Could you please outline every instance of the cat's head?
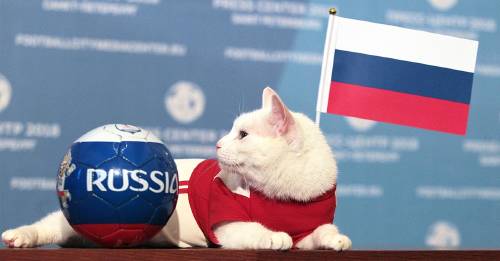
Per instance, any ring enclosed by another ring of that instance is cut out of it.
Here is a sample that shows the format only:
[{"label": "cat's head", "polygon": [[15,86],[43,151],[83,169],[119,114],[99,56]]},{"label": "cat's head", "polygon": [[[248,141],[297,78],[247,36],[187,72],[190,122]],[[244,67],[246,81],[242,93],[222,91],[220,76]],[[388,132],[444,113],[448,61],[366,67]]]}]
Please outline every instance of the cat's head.
[{"label": "cat's head", "polygon": [[333,187],[336,182],[337,170],[336,163],[330,148],[317,125],[304,115],[290,111],[275,92],[267,86],[263,91],[261,108],[241,115],[236,119],[230,132],[217,143],[217,156],[222,170],[228,175],[238,175],[244,178],[251,187],[262,192],[267,196],[272,198],[287,199],[306,201],[324,193]]}]

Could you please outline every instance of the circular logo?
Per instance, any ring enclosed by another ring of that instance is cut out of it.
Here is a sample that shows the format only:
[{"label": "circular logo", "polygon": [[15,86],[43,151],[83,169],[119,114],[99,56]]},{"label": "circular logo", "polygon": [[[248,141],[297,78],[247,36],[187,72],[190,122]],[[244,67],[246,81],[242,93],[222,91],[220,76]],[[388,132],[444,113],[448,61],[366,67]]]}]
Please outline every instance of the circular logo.
[{"label": "circular logo", "polygon": [[446,11],[450,9],[456,5],[458,1],[459,0],[428,0],[429,3],[436,9],[440,11]]},{"label": "circular logo", "polygon": [[10,84],[6,78],[1,74],[0,75],[0,112],[4,110],[9,104],[10,103],[11,95],[12,90]]},{"label": "circular logo", "polygon": [[346,120],[349,125],[355,130],[361,132],[365,132],[373,128],[376,123],[375,121],[363,119],[352,117],[345,117]]},{"label": "circular logo", "polygon": [[205,97],[203,92],[201,88],[195,84],[191,82],[184,81],[180,81],[171,86],[166,95],[165,100],[165,106],[167,111],[176,121],[180,123],[187,124],[192,122],[199,118],[203,114],[205,107]]},{"label": "circular logo", "polygon": [[460,243],[460,235],[458,230],[456,226],[446,221],[438,221],[431,225],[426,239],[426,245],[438,249],[450,249],[459,247]]}]

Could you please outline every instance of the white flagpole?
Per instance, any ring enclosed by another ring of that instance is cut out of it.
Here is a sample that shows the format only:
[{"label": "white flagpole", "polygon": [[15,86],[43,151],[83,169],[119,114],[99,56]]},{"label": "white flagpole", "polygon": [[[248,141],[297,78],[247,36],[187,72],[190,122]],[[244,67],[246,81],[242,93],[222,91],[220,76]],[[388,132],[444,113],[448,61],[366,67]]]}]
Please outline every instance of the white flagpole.
[{"label": "white flagpole", "polygon": [[326,36],[324,48],[323,60],[322,63],[320,81],[318,91],[316,111],[316,117],[315,122],[319,127],[320,123],[320,119],[325,92],[324,87],[330,85],[325,85],[332,79],[326,79],[329,74],[328,71],[329,67],[327,62],[330,62],[329,56],[332,54],[330,52],[334,50],[330,50],[333,33],[333,26],[334,16],[337,12],[335,8],[329,8],[329,17]]}]

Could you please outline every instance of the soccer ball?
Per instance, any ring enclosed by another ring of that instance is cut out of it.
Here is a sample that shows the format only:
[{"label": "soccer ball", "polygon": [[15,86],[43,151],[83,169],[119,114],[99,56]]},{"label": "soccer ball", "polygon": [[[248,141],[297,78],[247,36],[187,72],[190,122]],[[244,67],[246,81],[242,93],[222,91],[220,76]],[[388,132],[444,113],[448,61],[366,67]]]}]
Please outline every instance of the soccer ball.
[{"label": "soccer ball", "polygon": [[90,240],[107,247],[124,247],[137,245],[155,235],[167,222],[174,210],[177,202],[178,192],[178,178],[176,165],[166,146],[150,132],[134,126],[119,124],[111,124],[96,128],[85,134],[73,143],[60,165],[57,183],[57,191],[61,208],[70,225],[78,232]]}]

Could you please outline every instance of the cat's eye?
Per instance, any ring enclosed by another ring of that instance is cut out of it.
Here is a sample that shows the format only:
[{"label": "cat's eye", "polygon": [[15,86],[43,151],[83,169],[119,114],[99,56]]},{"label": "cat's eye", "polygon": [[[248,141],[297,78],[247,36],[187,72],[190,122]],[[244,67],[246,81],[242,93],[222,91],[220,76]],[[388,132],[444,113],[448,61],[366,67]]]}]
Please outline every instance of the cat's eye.
[{"label": "cat's eye", "polygon": [[239,138],[242,139],[246,137],[247,135],[248,137],[248,133],[246,131],[242,130],[240,130],[239,133]]}]

